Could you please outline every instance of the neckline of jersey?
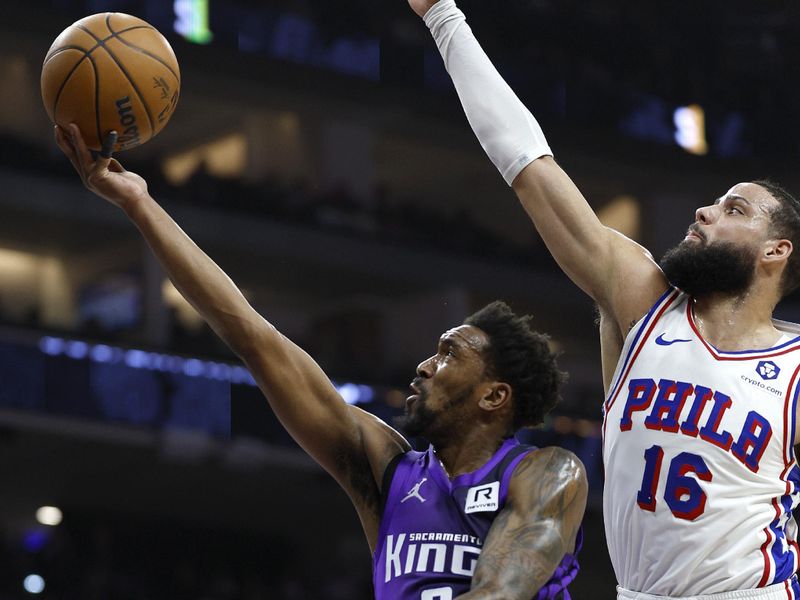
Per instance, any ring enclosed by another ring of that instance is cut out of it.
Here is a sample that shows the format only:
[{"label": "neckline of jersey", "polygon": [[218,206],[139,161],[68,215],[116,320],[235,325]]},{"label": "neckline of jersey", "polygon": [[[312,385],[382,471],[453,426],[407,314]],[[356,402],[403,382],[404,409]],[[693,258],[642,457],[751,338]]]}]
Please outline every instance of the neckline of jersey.
[{"label": "neckline of jersey", "polygon": [[686,312],[688,321],[692,329],[700,341],[714,358],[718,360],[740,360],[760,358],[766,358],[782,354],[787,353],[798,348],[789,348],[787,347],[800,342],[800,336],[794,337],[773,347],[762,349],[735,351],[724,351],[717,348],[703,337],[695,321],[694,312],[691,300],[691,297],[687,296],[687,308]]},{"label": "neckline of jersey", "polygon": [[511,449],[519,444],[515,437],[511,437],[503,442],[503,443],[489,460],[474,471],[461,474],[455,477],[451,480],[448,476],[443,466],[439,460],[432,445],[428,449],[430,468],[435,481],[448,493],[458,487],[462,487],[479,483],[506,455]]}]

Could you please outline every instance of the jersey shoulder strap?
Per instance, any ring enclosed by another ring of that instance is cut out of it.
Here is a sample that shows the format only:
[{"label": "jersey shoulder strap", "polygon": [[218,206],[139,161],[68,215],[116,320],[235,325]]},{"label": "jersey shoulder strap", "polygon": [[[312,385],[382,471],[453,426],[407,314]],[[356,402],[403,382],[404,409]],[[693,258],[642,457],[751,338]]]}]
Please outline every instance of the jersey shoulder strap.
[{"label": "jersey shoulder strap", "polygon": [[386,467],[383,474],[380,495],[379,514],[382,516],[384,512],[390,489],[394,475],[400,462],[407,456],[410,451],[399,453],[392,458]]}]

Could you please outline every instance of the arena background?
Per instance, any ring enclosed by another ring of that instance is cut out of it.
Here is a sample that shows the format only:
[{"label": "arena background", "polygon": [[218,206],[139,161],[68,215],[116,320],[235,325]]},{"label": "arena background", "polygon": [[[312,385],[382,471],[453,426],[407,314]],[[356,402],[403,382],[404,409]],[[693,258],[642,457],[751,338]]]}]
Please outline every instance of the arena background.
[{"label": "arena background", "polygon": [[[160,29],[172,43],[182,67],[182,97],[173,120],[155,140],[118,158],[148,179],[152,193],[231,276],[263,314],[320,361],[347,400],[390,420],[401,409],[416,363],[431,354],[439,334],[491,299],[503,298],[550,333],[571,376],[562,401],[542,429],[523,434],[539,445],[560,444],[576,452],[587,467],[591,486],[581,573],[571,589],[576,600],[614,599],[615,580],[606,552],[601,513],[602,476],[599,429],[602,390],[593,306],[556,268],[515,199],[474,140],[428,32],[402,0],[30,0],[0,5],[0,599],[214,599],[370,599],[370,557],[348,498],[279,428],[249,376],[180,298],[122,213],[85,191],[56,146],[37,90],[41,61],[54,36],[86,14],[114,10],[141,16]],[[736,182],[770,175],[797,193],[800,12],[797,2],[634,2],[622,0],[460,0],[473,28],[503,74],[537,115],[558,158],[606,223],[644,243],[657,256],[680,240],[698,205],[708,204]],[[800,320],[800,305],[794,296],[782,304],[779,317]]]}]

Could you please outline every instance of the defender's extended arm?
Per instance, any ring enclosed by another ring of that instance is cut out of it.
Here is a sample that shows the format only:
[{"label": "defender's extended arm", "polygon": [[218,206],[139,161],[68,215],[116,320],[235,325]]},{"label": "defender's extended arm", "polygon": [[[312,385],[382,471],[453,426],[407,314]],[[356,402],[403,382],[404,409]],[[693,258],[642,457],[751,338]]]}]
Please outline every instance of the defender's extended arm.
[{"label": "defender's extended arm", "polygon": [[425,8],[424,19],[431,31],[453,81],[469,121],[484,150],[517,195],[555,259],[570,278],[614,317],[621,330],[626,333],[629,324],[643,315],[667,287],[667,282],[647,251],[633,241],[602,225],[579,190],[555,161],[539,124],[502,78],[483,51],[454,0],[408,0],[419,15]]}]

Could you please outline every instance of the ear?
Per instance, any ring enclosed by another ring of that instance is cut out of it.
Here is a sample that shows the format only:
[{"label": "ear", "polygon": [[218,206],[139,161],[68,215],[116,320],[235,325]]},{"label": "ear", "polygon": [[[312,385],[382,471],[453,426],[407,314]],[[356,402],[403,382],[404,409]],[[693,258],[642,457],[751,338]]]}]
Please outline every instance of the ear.
[{"label": "ear", "polygon": [[510,404],[512,394],[512,390],[509,384],[501,382],[491,382],[486,385],[482,396],[479,401],[479,407],[487,411],[494,411],[502,408]]},{"label": "ear", "polygon": [[763,260],[767,262],[774,262],[787,260],[793,250],[792,242],[786,239],[782,239],[778,240],[770,240],[766,249]]}]

